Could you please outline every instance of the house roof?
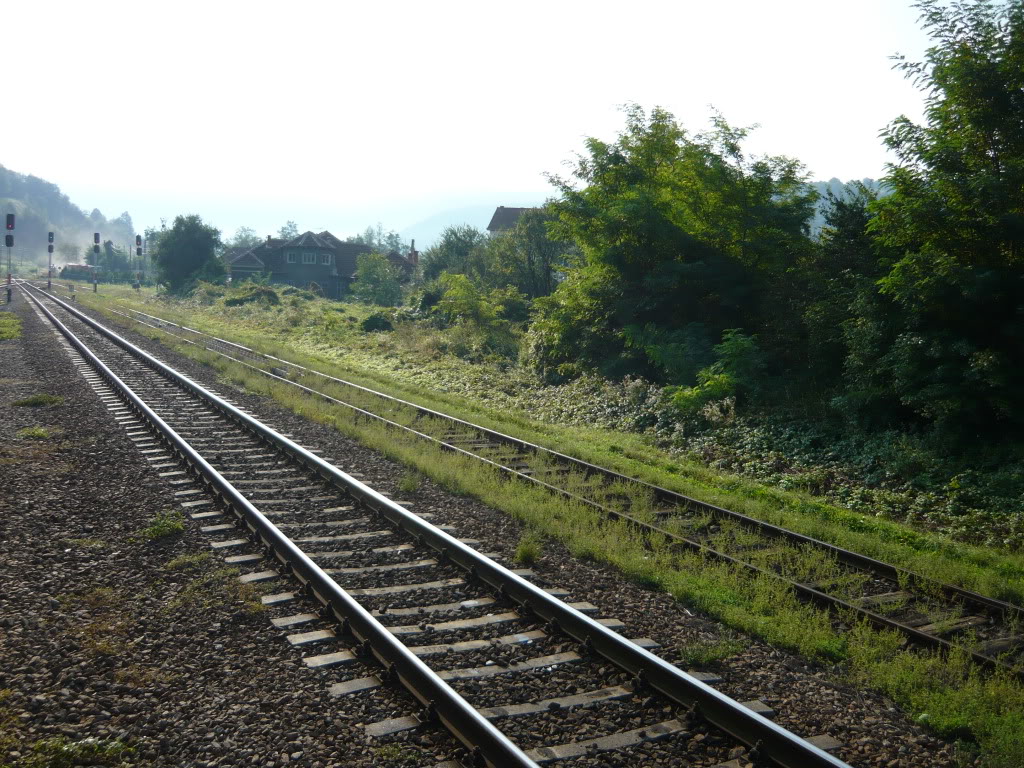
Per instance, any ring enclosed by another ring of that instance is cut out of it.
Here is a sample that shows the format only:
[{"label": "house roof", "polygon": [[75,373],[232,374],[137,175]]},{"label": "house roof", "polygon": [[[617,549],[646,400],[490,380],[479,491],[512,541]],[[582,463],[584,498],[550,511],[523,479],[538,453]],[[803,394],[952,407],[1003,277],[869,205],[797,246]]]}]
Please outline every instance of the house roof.
[{"label": "house roof", "polygon": [[255,248],[251,248],[235,255],[229,258],[228,262],[230,266],[235,267],[251,266],[261,268],[266,265],[254,252]]},{"label": "house roof", "polygon": [[335,244],[327,242],[323,237],[310,231],[308,231],[284,243],[284,247],[304,247],[327,248],[333,248]]},{"label": "house roof", "polygon": [[393,250],[386,254],[386,257],[392,265],[406,270],[411,269],[415,266],[413,262],[406,257],[396,251]]},{"label": "house roof", "polygon": [[487,231],[494,232],[508,230],[515,226],[516,222],[524,212],[533,209],[524,207],[512,207],[498,206],[495,211],[490,222],[487,227]]}]

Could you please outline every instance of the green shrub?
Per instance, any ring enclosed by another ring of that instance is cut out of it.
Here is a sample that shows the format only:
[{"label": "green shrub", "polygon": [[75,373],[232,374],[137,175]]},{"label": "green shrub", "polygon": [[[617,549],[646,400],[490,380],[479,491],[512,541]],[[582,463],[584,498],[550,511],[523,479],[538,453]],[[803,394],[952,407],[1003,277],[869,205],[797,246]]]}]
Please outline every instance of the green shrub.
[{"label": "green shrub", "polygon": [[706,405],[714,401],[720,401],[735,394],[735,383],[731,375],[719,372],[715,373],[711,367],[702,370],[697,374],[698,384],[692,387],[680,387],[671,392],[671,401],[683,418],[695,419]]},{"label": "green shrub", "polygon": [[365,332],[380,332],[391,331],[395,328],[388,316],[383,313],[376,313],[369,316],[362,322],[361,327]]},{"label": "green shrub", "polygon": [[278,293],[272,287],[251,283],[243,283],[233,294],[222,299],[225,306],[238,306],[253,303],[260,303],[275,306],[281,303]]}]

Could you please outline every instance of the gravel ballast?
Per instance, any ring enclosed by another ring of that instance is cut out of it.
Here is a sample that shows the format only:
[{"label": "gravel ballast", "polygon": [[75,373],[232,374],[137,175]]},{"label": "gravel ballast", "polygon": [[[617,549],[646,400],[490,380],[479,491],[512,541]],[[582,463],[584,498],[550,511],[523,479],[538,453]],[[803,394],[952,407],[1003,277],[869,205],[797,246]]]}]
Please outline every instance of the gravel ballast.
[{"label": "gravel ballast", "polygon": [[[196,524],[187,522],[184,534],[153,542],[137,538],[159,512],[174,506],[169,489],[130,444],[81,377],[73,373],[65,351],[20,300],[13,307],[24,317],[24,338],[0,343],[0,404],[4,485],[0,533],[5,543],[0,602],[0,688],[13,692],[2,705],[13,719],[18,742],[6,758],[15,761],[29,743],[44,737],[120,739],[135,746],[139,762],[161,765],[386,765],[378,746],[368,743],[360,723],[376,718],[349,701],[333,698],[263,613],[253,612],[244,597],[214,584],[208,606],[175,599],[199,576],[189,569],[168,569],[170,560],[209,549]],[[716,686],[737,700],[759,699],[775,709],[777,722],[801,735],[830,734],[845,746],[836,754],[853,765],[898,767],[954,765],[952,746],[928,734],[883,697],[832,681],[829,672],[751,639],[741,638],[743,650],[714,669],[724,679]],[[415,491],[398,492],[397,485],[406,470],[326,428],[300,419],[270,401],[231,391],[238,404],[337,459],[337,465],[388,496],[410,502],[416,511],[434,513],[433,523],[454,525],[460,536],[480,539],[481,549],[511,556],[521,533],[519,523],[471,499],[452,495],[424,479]],[[600,564],[576,561],[559,545],[548,542],[533,569],[548,582],[598,606],[601,615],[623,619],[629,637],[650,637],[662,644],[660,654],[672,660],[676,647],[720,635],[723,628],[682,608],[667,595],[641,589]],[[176,355],[146,338],[123,330],[124,335],[199,381],[224,389],[211,370]],[[572,765],[648,765],[647,746],[634,754],[575,760]],[[63,405],[40,409],[11,407],[11,401],[40,391],[65,397]],[[64,431],[48,440],[15,439],[18,429],[49,425]],[[385,717],[399,714],[406,697],[392,694]]]}]

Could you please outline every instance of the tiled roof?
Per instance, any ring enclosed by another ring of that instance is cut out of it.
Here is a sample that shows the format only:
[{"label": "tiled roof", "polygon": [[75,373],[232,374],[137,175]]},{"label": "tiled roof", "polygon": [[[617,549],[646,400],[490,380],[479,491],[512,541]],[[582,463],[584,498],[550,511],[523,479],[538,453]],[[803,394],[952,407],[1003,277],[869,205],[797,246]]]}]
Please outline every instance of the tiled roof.
[{"label": "tiled roof", "polygon": [[308,231],[283,244],[287,247],[303,247],[330,248],[334,247],[333,244],[326,242],[324,238],[310,231]]},{"label": "tiled roof", "polygon": [[492,232],[508,230],[514,227],[520,216],[526,211],[531,210],[531,208],[519,207],[510,207],[498,206],[495,211],[490,222],[487,227],[488,231]]},{"label": "tiled roof", "polygon": [[229,258],[229,265],[234,267],[237,266],[253,266],[262,268],[266,264],[254,253],[255,247]]}]

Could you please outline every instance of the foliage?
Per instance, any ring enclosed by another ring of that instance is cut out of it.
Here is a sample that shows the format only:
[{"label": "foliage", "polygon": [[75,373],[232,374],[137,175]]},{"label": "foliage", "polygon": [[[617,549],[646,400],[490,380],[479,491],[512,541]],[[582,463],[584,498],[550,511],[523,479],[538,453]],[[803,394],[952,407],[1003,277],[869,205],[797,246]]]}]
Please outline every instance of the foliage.
[{"label": "foliage", "polygon": [[226,271],[217,254],[221,246],[219,230],[203,223],[199,215],[176,216],[171,228],[159,235],[156,262],[160,282],[172,293],[185,292],[191,288],[196,280],[215,282],[222,280]]},{"label": "foliage", "polygon": [[548,300],[538,302],[539,325],[533,339],[534,357],[545,370],[555,366],[568,373],[581,364],[614,376],[636,373],[680,384],[690,384],[708,361],[706,352],[721,339],[722,330],[732,327],[756,328],[768,325],[773,302],[788,300],[791,287],[784,271],[793,258],[810,249],[805,227],[815,196],[804,184],[801,164],[785,157],[746,158],[739,146],[749,131],[732,127],[716,115],[712,132],[690,136],[667,111],[655,109],[648,115],[636,105],[626,109],[626,128],[612,145],[594,138],[587,141],[588,156],[579,158],[573,181],[551,177],[562,197],[549,205],[558,219],[551,229],[554,237],[575,242],[584,258]]},{"label": "foliage", "polygon": [[254,229],[246,226],[240,226],[232,237],[223,244],[227,249],[248,249],[260,244],[262,240],[256,233]]},{"label": "foliage", "polygon": [[572,250],[571,244],[553,239],[549,236],[549,226],[554,220],[554,216],[545,209],[529,209],[523,212],[513,228],[489,239],[484,246],[486,253],[483,259],[487,266],[483,279],[493,287],[513,287],[531,299],[551,294],[555,288],[559,274],[568,261],[566,254]]},{"label": "foliage", "polygon": [[1024,422],[1024,371],[1018,363],[1024,337],[1020,316],[1024,293],[1024,7],[1012,3],[1002,6],[979,2],[946,4],[924,0],[915,3],[934,42],[923,63],[898,60],[897,66],[927,94],[924,126],[900,116],[885,131],[885,144],[899,157],[884,180],[893,193],[875,202],[870,231],[876,243],[893,254],[879,280],[880,293],[861,302],[856,317],[848,326],[852,388],[847,404],[891,422],[923,426],[960,445],[1019,434]]},{"label": "foliage", "polygon": [[373,251],[385,254],[391,252],[401,253],[408,248],[398,233],[392,230],[385,230],[382,224],[378,223],[375,227],[370,226],[361,234],[346,238],[346,242],[360,243],[369,246]]},{"label": "foliage", "polygon": [[[233,285],[228,295],[223,298],[224,306],[237,306],[254,303],[264,306],[277,306],[280,302],[280,298],[276,290],[272,287],[259,282],[247,280],[239,284]],[[210,294],[210,289],[203,289],[205,293]]]},{"label": "foliage", "polygon": [[300,235],[296,222],[292,220],[288,220],[278,231],[278,237],[285,240],[290,240]]},{"label": "foliage", "polygon": [[384,314],[379,312],[368,316],[360,325],[363,331],[370,333],[374,332],[393,331],[393,325],[390,319]]},{"label": "foliage", "polygon": [[402,302],[402,290],[398,270],[393,266],[385,255],[378,253],[368,253],[357,256],[356,278],[352,286],[352,293],[362,301],[381,306],[395,306]]},{"label": "foliage", "polygon": [[455,273],[470,276],[479,280],[487,271],[485,260],[487,235],[471,225],[447,226],[437,243],[423,253],[421,263],[423,278],[429,281],[440,277],[443,272]]}]

